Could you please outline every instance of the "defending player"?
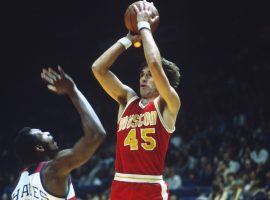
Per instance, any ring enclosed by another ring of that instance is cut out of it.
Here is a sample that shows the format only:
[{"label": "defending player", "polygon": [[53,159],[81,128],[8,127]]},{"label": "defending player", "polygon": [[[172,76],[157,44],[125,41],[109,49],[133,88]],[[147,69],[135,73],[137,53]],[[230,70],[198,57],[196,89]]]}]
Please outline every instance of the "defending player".
[{"label": "defending player", "polygon": [[57,144],[52,136],[49,132],[44,132],[39,129],[37,129],[26,127],[21,130],[15,140],[14,147],[16,155],[25,168],[20,175],[18,182],[12,194],[12,200],[27,200],[31,199],[54,200],[59,200],[63,199],[70,200],[75,200],[75,193],[69,175],[72,170],[79,167],[88,161],[102,142],[105,136],[105,131],[100,121],[91,106],[81,92],[77,88],[72,79],[59,67],[57,72],[49,68],[48,70],[44,69],[41,74],[42,79],[47,82],[48,89],[59,95],[67,95],[70,99],[81,117],[82,127],[84,134],[74,146],[73,148],[60,151],[59,152]]}]

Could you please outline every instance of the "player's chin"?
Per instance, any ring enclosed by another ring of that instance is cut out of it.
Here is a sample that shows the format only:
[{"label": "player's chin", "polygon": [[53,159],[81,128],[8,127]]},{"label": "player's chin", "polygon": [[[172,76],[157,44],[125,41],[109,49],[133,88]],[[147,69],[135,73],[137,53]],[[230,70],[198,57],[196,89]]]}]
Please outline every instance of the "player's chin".
[{"label": "player's chin", "polygon": [[53,143],[56,148],[58,149],[59,148],[57,142],[55,142]]},{"label": "player's chin", "polygon": [[59,150],[59,148],[57,142],[53,142],[51,145],[51,148],[50,148],[52,152],[58,152]]},{"label": "player's chin", "polygon": [[55,141],[54,146],[54,150],[58,152],[59,151],[59,147],[57,143]]},{"label": "player's chin", "polygon": [[146,96],[146,92],[142,89],[140,89],[140,96],[143,98],[147,97]]}]

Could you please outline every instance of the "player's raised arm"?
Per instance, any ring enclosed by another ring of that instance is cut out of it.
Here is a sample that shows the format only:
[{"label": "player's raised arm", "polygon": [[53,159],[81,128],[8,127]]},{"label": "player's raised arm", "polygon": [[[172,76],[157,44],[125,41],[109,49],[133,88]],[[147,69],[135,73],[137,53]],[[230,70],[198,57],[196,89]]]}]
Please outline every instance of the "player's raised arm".
[{"label": "player's raised arm", "polygon": [[98,117],[89,103],[83,95],[77,88],[75,84],[71,78],[59,67],[57,72],[51,69],[43,69],[41,76],[43,80],[47,82],[47,86],[49,90],[59,95],[66,95],[69,97],[79,114],[81,119],[82,127],[84,134],[74,146],[73,148],[64,150],[58,153],[57,157],[48,163],[48,170],[52,172],[56,176],[60,177],[64,177],[68,175],[72,170],[80,166],[89,160],[95,151],[99,146],[102,142],[106,134],[104,129]]},{"label": "player's raised arm", "polygon": [[132,43],[132,41],[138,39],[128,34],[127,36],[119,40],[114,44],[107,50],[93,63],[92,68],[95,77],[101,85],[106,92],[115,100],[120,104],[126,104],[127,101],[135,95],[135,92],[129,87],[123,84],[110,69],[110,68],[116,60]]},{"label": "player's raised arm", "polygon": [[159,50],[154,40],[149,24],[155,23],[155,20],[158,20],[158,16],[151,18],[151,13],[150,8],[151,4],[146,3],[146,1],[141,1],[139,6],[134,5],[134,8],[137,14],[138,27],[141,37],[143,45],[145,57],[152,76],[155,84],[160,95],[165,101],[169,109],[172,114],[177,114],[179,110],[180,106],[180,100],[178,95],[175,90],[171,85],[163,69]]}]

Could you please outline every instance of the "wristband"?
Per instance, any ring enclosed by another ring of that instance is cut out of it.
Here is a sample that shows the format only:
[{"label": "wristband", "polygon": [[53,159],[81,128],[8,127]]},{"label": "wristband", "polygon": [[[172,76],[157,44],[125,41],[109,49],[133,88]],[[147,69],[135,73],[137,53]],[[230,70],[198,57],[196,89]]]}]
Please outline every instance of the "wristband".
[{"label": "wristband", "polygon": [[123,45],[125,49],[128,49],[132,44],[132,42],[126,37],[124,37],[120,39],[117,41]]},{"label": "wristband", "polygon": [[140,21],[139,23],[138,21],[137,27],[138,25],[138,29],[139,31],[145,28],[151,31],[151,28],[149,22],[145,21]]}]

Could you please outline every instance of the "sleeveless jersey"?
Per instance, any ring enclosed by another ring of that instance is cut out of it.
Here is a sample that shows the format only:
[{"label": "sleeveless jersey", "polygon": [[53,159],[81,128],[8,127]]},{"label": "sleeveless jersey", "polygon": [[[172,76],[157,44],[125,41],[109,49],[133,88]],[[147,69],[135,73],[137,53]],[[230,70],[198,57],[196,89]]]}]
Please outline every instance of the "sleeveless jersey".
[{"label": "sleeveless jersey", "polygon": [[175,130],[170,130],[165,124],[157,104],[157,98],[153,101],[144,106],[141,103],[139,97],[133,97],[128,103],[118,121],[117,132],[116,158],[115,165],[115,169],[117,173],[150,175],[159,175],[163,174],[165,158],[171,133]]},{"label": "sleeveless jersey", "polygon": [[21,174],[18,182],[13,192],[12,193],[12,200],[37,200],[35,199],[44,200],[75,200],[75,194],[73,186],[69,178],[69,182],[68,191],[66,197],[61,197],[53,196],[52,194],[48,193],[44,187],[42,177],[42,172],[46,163],[47,162],[40,162],[37,167],[32,167],[28,169],[25,169]]}]

